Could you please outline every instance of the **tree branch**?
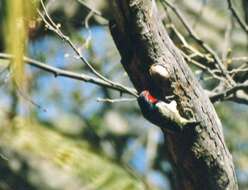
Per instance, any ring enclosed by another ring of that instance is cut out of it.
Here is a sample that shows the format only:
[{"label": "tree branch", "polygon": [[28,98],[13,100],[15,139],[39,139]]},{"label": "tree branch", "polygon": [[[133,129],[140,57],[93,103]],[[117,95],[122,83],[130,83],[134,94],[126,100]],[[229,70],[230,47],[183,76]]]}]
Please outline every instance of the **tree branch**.
[{"label": "tree branch", "polygon": [[137,99],[135,98],[122,98],[116,99],[102,98],[98,98],[97,101],[98,102],[114,103],[126,102],[137,101]]},{"label": "tree branch", "polygon": [[44,12],[44,16],[41,12],[42,11],[37,10],[40,16],[45,23],[47,28],[52,31],[56,34],[69,45],[76,54],[80,59],[90,70],[90,71],[100,79],[103,81],[104,81],[110,85],[110,86],[114,86],[129,92],[129,94],[131,94],[136,97],[138,97],[138,95],[128,88],[124,87],[124,86],[114,82],[108,79],[101,74],[92,66],[90,62],[87,61],[87,60],[78,49],[74,43],[70,40],[70,38],[63,33],[60,28],[61,26],[60,24],[56,24],[52,19],[48,13],[44,4],[43,0],[40,1]]},{"label": "tree branch", "polygon": [[[136,94],[137,94],[136,90],[128,87],[123,86],[122,84],[117,83],[111,84],[113,83],[109,83],[101,79],[84,74],[79,74],[74,72],[68,71],[54,67],[48,65],[39,61],[26,57],[24,57],[23,60],[27,63],[32,66],[43,70],[50,73],[54,74],[55,77],[60,77],[58,76],[69,78],[86,82],[91,83],[108,88],[119,91],[119,92],[128,94],[136,97],[135,93]],[[9,60],[13,59],[13,56],[9,54],[1,53],[0,54],[0,58],[7,59]]]},{"label": "tree branch", "polygon": [[[118,84],[118,86],[113,85],[108,83],[107,82],[95,77],[90,76],[85,74],[81,74],[70,71],[65,70],[50,66],[42,62],[26,57],[22,59],[28,64],[32,66],[40,69],[49,73],[51,73],[56,77],[63,77],[72,79],[82,81],[104,87],[134,96],[133,94],[137,94],[137,92],[135,89],[127,87],[121,84]],[[248,84],[244,83],[246,84],[238,84],[232,88],[218,93],[213,93],[208,91],[209,96],[210,100],[214,103],[218,101],[223,101],[227,100],[245,104],[248,104],[248,99],[243,97],[239,97],[239,95],[231,96],[234,94],[239,90],[247,90],[248,88]],[[128,101],[132,101],[135,99],[98,99],[99,102],[107,102],[111,103]],[[0,53],[0,58],[9,60],[13,59],[13,56],[9,54],[4,53]],[[130,93],[131,90],[133,93]]]},{"label": "tree branch", "polygon": [[231,0],[227,0],[228,6],[229,9],[234,17],[237,21],[241,27],[245,32],[248,36],[248,27],[238,14],[233,5]]},{"label": "tree branch", "polygon": [[166,0],[162,0],[162,4],[163,6],[167,6],[173,11],[185,28],[189,34],[196,42],[200,44],[202,48],[212,56],[216,63],[217,67],[225,78],[226,78],[228,83],[230,86],[234,86],[235,84],[235,82],[228,73],[226,69],[223,65],[220,58],[219,57],[215,51],[198,36],[188,23],[185,18],[177,8],[177,7],[173,5],[173,4]]},{"label": "tree branch", "polygon": [[[214,94],[210,95],[210,97],[209,97],[212,102],[222,101],[224,100],[228,100],[230,99],[235,100],[235,93],[236,95],[237,91],[242,90],[248,90],[248,82],[246,82],[242,84],[238,84],[235,86],[222,92],[221,92]],[[241,97],[238,99],[240,103],[241,98],[242,99]],[[246,101],[241,102],[243,103]],[[248,102],[245,103],[248,104]]]}]

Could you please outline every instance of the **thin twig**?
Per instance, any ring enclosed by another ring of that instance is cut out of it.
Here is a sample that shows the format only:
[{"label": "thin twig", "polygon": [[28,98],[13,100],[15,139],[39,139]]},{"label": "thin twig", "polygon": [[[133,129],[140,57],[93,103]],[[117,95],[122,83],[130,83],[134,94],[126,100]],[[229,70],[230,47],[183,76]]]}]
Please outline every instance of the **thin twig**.
[{"label": "thin twig", "polygon": [[190,26],[183,15],[181,13],[175,6],[168,1],[167,0],[163,0],[162,3],[163,6],[167,6],[173,11],[185,28],[189,34],[196,42],[200,44],[202,48],[210,54],[212,55],[213,59],[214,59],[218,69],[221,71],[222,75],[226,78],[229,85],[234,86],[235,84],[235,82],[228,73],[226,69],[223,65],[220,58],[219,57],[214,50],[201,39],[194,31]]},{"label": "thin twig", "polygon": [[202,69],[203,70],[208,72],[214,78],[224,82],[226,80],[222,77],[217,75],[219,73],[220,75],[220,71],[218,70],[215,71],[211,69],[203,64],[199,62],[194,59],[195,58],[199,57],[207,61],[208,62],[213,62],[213,58],[212,60],[208,55],[203,54],[195,49],[195,48],[189,45],[181,33],[177,30],[173,24],[167,24],[166,27],[172,30],[176,35],[181,42],[183,46],[184,47],[188,50],[192,52],[192,54],[188,55],[185,52],[181,51],[185,59],[189,62]]},{"label": "thin twig", "polygon": [[248,72],[248,64],[246,63],[245,63],[241,65],[237,68],[235,68],[230,71],[228,72],[233,75],[234,74],[235,75],[242,72]]},{"label": "thin twig", "polygon": [[[134,94],[137,94],[136,90],[122,85],[121,84],[115,85],[110,84],[98,78],[83,74],[79,74],[71,71],[68,71],[54,67],[48,65],[39,61],[26,57],[24,57],[23,60],[27,63],[32,66],[43,70],[50,73],[54,74],[55,77],[59,77],[59,76],[67,78],[69,78],[86,82],[91,83],[108,88],[119,91],[119,92],[128,94],[132,95],[136,97]],[[0,58],[7,59],[9,60],[14,58],[13,57],[13,56],[9,54],[1,53],[0,54]]]},{"label": "thin twig", "polygon": [[238,14],[236,10],[233,5],[231,0],[227,0],[228,6],[228,7],[230,10],[232,14],[237,21],[241,27],[246,33],[248,36],[248,27],[242,19]]},{"label": "thin twig", "polygon": [[164,7],[168,20],[169,24],[165,24],[166,28],[171,29],[181,42],[183,47],[181,48],[183,49],[185,48],[192,53],[189,55],[182,50],[181,51],[181,52],[183,56],[186,60],[187,61],[193,64],[203,70],[208,72],[211,76],[212,75],[211,79],[214,78],[218,80],[222,81],[226,80],[223,77],[216,75],[220,72],[217,70],[213,70],[207,66],[195,60],[195,58],[199,58],[198,57],[205,60],[209,63],[212,63],[214,60],[208,55],[200,52],[190,45],[188,43],[181,33],[179,32],[172,22],[172,19],[171,19],[166,6]]},{"label": "thin twig", "polygon": [[[105,81],[102,80],[98,78],[83,74],[79,74],[74,72],[68,71],[51,66],[48,65],[39,61],[26,57],[22,59],[28,64],[36,68],[38,68],[52,74],[56,77],[63,77],[72,79],[86,82],[91,83],[111,89],[116,90],[122,93],[125,93],[131,95],[133,95],[133,93],[137,94],[136,90],[131,88],[127,91],[124,89],[129,87],[121,88],[118,87],[122,85],[120,83],[119,86],[113,86]],[[234,87],[223,92],[212,94],[214,93],[210,93],[210,98],[212,102],[220,101],[221,100],[225,100],[225,97],[229,96],[239,90],[244,90],[248,88],[248,84],[241,84]],[[97,99],[100,101],[111,102],[109,103],[124,101],[132,101],[136,100],[136,98],[132,99],[126,99],[122,98],[124,99]],[[9,54],[1,53],[0,54],[0,58],[9,60],[13,58],[13,56]],[[130,91],[134,92],[131,94]]]},{"label": "thin twig", "polygon": [[69,45],[77,55],[83,63],[85,63],[92,73],[94,74],[100,79],[104,81],[110,85],[118,87],[123,89],[130,92],[128,93],[131,94],[137,97],[138,97],[138,95],[132,91],[129,91],[129,89],[129,88],[124,87],[124,86],[110,80],[105,77],[97,71],[95,69],[87,60],[77,48],[75,44],[71,41],[69,37],[64,34],[60,29],[60,25],[54,23],[54,22],[48,13],[44,4],[43,0],[41,0],[41,4],[45,14],[45,16],[40,12],[42,11],[37,10],[40,16],[45,23],[48,29],[52,31],[56,34],[63,40],[69,44]]},{"label": "thin twig", "polygon": [[231,95],[235,94],[238,90],[248,90],[248,83],[246,82],[242,84],[238,84],[235,86],[222,92],[221,92],[214,94],[210,95],[210,100],[213,102],[220,101],[226,99]]},{"label": "thin twig", "polygon": [[208,67],[207,67],[199,62],[198,62],[194,60],[189,56],[187,55],[183,52],[181,52],[183,56],[186,60],[187,61],[193,64],[198,67],[204,71],[207,71],[212,77],[212,78],[216,79],[220,81],[223,81],[224,83],[225,79],[221,77],[216,74],[217,72],[213,70],[212,70]]},{"label": "thin twig", "polygon": [[210,56],[209,58],[209,55],[204,54],[200,52],[193,47],[189,45],[185,38],[183,36],[176,28],[174,25],[174,24],[173,25],[172,23],[168,25],[167,23],[166,27],[170,29],[174,32],[181,42],[186,49],[192,52],[192,55],[194,55],[194,57],[199,57],[205,59],[206,59],[206,61],[210,63],[214,61]]},{"label": "thin twig", "polygon": [[234,94],[236,95],[229,97],[231,98],[226,99],[229,101],[231,101],[245,105],[248,105],[248,96],[247,95],[243,96],[245,95],[240,95],[236,94],[238,95]]},{"label": "thin twig", "polygon": [[115,99],[103,98],[99,98],[98,97],[97,102],[101,102],[114,103],[126,102],[137,101],[137,99],[135,98],[123,98]]},{"label": "thin twig", "polygon": [[107,21],[109,20],[106,18],[106,16],[105,18],[101,12],[95,9],[94,9],[85,2],[82,0],[77,0],[77,1],[90,11],[94,13],[95,15],[99,16]]},{"label": "thin twig", "polygon": [[87,16],[86,15],[85,22],[85,27],[88,32],[88,35],[84,44],[85,47],[87,47],[90,42],[92,38],[92,34],[91,30],[89,26],[89,22],[93,15],[93,13],[91,10]]},{"label": "thin twig", "polygon": [[37,103],[25,94],[26,93],[22,91],[16,82],[14,82],[14,86],[16,90],[16,91],[20,96],[21,97],[27,101],[27,102],[31,103],[31,105],[35,106],[35,107],[44,112],[47,112],[47,108],[46,110],[44,107]]}]

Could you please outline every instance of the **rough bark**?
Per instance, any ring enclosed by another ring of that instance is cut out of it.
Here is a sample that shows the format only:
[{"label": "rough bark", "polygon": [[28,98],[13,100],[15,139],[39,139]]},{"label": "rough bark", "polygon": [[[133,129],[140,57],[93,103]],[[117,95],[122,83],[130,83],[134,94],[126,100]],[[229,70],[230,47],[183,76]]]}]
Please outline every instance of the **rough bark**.
[{"label": "rough bark", "polygon": [[[184,190],[208,190],[216,189],[220,190],[227,189],[231,190],[238,189],[236,179],[232,158],[225,144],[222,130],[222,126],[213,106],[206,95],[198,82],[194,77],[190,69],[184,60],[182,56],[170,39],[159,17],[156,12],[156,8],[151,5],[151,1],[147,0],[114,0],[113,4],[115,12],[115,20],[110,26],[111,32],[122,59],[122,63],[136,89],[140,92],[145,89],[149,90],[157,97],[163,100],[165,96],[173,94],[177,103],[181,115],[187,118],[193,117],[201,123],[195,127],[189,127],[180,133],[167,133],[163,130],[170,159],[175,171],[177,182],[177,189]],[[169,79],[158,82],[153,80],[149,73],[149,68],[155,64],[162,64],[166,69],[169,74]]]}]

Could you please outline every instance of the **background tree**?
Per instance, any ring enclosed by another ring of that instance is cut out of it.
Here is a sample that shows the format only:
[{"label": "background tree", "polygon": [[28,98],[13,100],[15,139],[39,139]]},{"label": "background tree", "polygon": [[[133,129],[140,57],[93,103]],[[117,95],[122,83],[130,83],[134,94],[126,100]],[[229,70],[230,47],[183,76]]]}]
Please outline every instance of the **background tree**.
[{"label": "background tree", "polygon": [[[126,86],[131,86],[128,78],[119,64],[119,56],[108,30],[108,20],[117,19],[108,1],[96,1],[47,1],[44,7],[39,6],[40,16],[24,19],[30,23],[24,27],[28,29],[29,42],[27,46],[27,55],[33,59],[27,58],[23,60],[29,64],[25,66],[26,72],[27,86],[10,82],[9,77],[17,74],[11,65],[9,73],[9,62],[15,54],[1,54],[2,99],[1,148],[1,166],[7,172],[2,174],[1,188],[20,189],[25,186],[31,189],[50,189],[72,188],[115,189],[116,186],[131,189],[169,189],[185,183],[190,175],[184,174],[185,168],[179,168],[183,175],[176,179],[173,171],[168,161],[171,150],[167,147],[170,137],[164,140],[161,132],[143,119],[135,101],[137,92]],[[243,20],[241,3],[233,5],[231,1],[224,2],[216,1],[176,1],[173,6],[166,1],[158,2],[158,9],[147,0],[147,11],[152,18],[158,14],[162,19],[170,37],[177,46],[194,73],[198,81],[206,91],[213,103],[223,101],[215,106],[223,123],[226,142],[233,155],[238,181],[241,189],[245,189],[247,184],[246,173],[246,138],[247,114],[246,107],[238,103],[247,104],[247,82],[246,33],[245,28],[240,25],[239,19]],[[154,60],[148,63],[144,57],[137,56],[130,64],[135,66],[127,72],[138,91],[148,88],[156,97],[161,98],[164,92],[151,82],[147,70],[148,65],[152,64]],[[125,42],[136,38],[138,32],[134,34],[135,18],[128,18],[139,13],[139,8],[133,12],[125,5],[116,22],[119,29],[128,23],[126,30],[133,33],[125,33]],[[122,64],[133,56],[133,49],[139,48],[137,55],[142,55],[143,51],[148,51],[145,55],[149,57],[149,46],[144,46],[131,40],[133,47],[126,58],[121,51]],[[98,155],[107,155],[109,165],[102,163]],[[57,171],[57,181],[53,182],[50,177],[43,177]],[[61,78],[60,76],[97,84],[98,86]],[[7,14],[2,11],[1,22],[6,24]],[[52,72],[57,78],[52,78],[41,70]],[[115,167],[109,159],[113,160],[116,164],[125,169],[118,168],[115,173]],[[104,170],[96,162],[110,169],[105,173],[100,171]],[[6,11],[5,1],[1,1],[1,9]],[[185,104],[180,105],[181,114],[185,114],[184,110]],[[2,34],[1,42],[7,37],[9,33]],[[137,63],[142,60],[143,68],[137,67]],[[80,158],[86,156],[86,159],[82,165]],[[126,176],[124,181],[119,181],[120,176]],[[77,148],[78,143],[87,145]],[[89,163],[89,169],[85,168],[88,159]],[[25,174],[19,177],[14,173]],[[229,79],[234,84],[228,84]],[[228,100],[237,103],[224,102]],[[19,114],[19,120],[14,116]],[[10,131],[6,126],[12,126]],[[72,182],[77,185],[71,187]],[[127,19],[131,22],[122,22]],[[22,126],[32,126],[32,130],[28,127]],[[117,48],[121,49],[117,42]],[[2,49],[6,49],[2,43]]]}]

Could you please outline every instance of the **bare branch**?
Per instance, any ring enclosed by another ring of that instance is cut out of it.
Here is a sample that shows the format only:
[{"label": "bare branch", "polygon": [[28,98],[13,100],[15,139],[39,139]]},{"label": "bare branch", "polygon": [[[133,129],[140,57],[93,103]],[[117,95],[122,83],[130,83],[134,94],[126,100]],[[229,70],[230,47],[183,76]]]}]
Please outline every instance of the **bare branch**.
[{"label": "bare branch", "polygon": [[233,5],[231,0],[227,0],[228,6],[228,7],[230,10],[232,14],[237,21],[241,27],[246,33],[248,36],[248,27],[243,20],[238,14],[236,10]]},{"label": "bare branch", "polygon": [[243,72],[248,72],[248,64],[246,63],[245,63],[241,65],[237,68],[235,68],[230,71],[228,72],[233,75]]},{"label": "bare branch", "polygon": [[115,99],[103,98],[99,98],[98,97],[97,102],[101,102],[114,103],[126,102],[137,101],[137,99],[135,98],[123,98]]},{"label": "bare branch", "polygon": [[92,33],[90,28],[89,27],[89,22],[93,15],[93,13],[91,10],[87,16],[86,15],[85,22],[85,27],[88,32],[88,35],[86,40],[84,44],[85,47],[87,47],[90,42],[92,38]]},{"label": "bare branch", "polygon": [[207,52],[212,55],[213,59],[214,59],[218,69],[221,71],[222,75],[226,78],[229,85],[230,86],[234,86],[235,84],[235,82],[228,73],[226,69],[223,65],[220,58],[219,57],[214,50],[201,39],[190,26],[186,20],[184,16],[182,16],[181,12],[172,4],[168,1],[166,0],[162,0],[162,4],[163,6],[167,6],[173,11],[185,28],[189,34],[196,42],[200,44],[203,49]]},{"label": "bare branch", "polygon": [[[176,35],[182,44],[183,48],[187,48],[182,53],[185,59],[196,66],[200,68],[201,70],[206,71],[214,78],[220,81],[229,84],[227,85],[221,85],[222,83],[219,84],[223,87],[218,93],[214,93],[214,89],[212,92],[209,92],[209,96],[212,102],[223,101],[227,100],[232,101],[239,103],[248,104],[248,99],[245,91],[243,91],[243,95],[241,97],[240,93],[242,90],[247,90],[247,84],[241,84],[234,81],[233,77],[237,74],[243,72],[247,72],[247,63],[248,59],[246,57],[236,58],[231,58],[227,53],[224,57],[228,60],[224,60],[227,65],[229,60],[230,63],[240,61],[244,61],[245,63],[238,67],[228,71],[223,63],[219,57],[212,48],[205,43],[195,32],[188,23],[185,18],[177,8],[172,4],[166,0],[162,0],[162,5],[166,8],[165,6],[167,6],[173,11],[185,28],[189,34],[196,42],[200,44],[203,49],[212,56],[214,60],[217,65],[216,70],[198,61],[197,62],[197,57],[205,60],[209,63],[213,62],[205,54],[200,52],[196,50],[190,45],[188,43],[180,32],[171,24],[169,26],[173,31]],[[230,33],[231,28],[228,26],[225,39],[228,40]],[[187,52],[193,52],[191,54]]]},{"label": "bare branch", "polygon": [[[236,91],[243,90],[248,90],[248,81],[242,84],[238,84],[235,86],[222,92],[217,93],[213,94],[213,92],[210,96],[210,100],[213,102],[221,101],[226,100],[232,99],[233,100],[236,98],[234,97],[238,98],[238,96],[236,96],[234,95],[238,92]],[[241,97],[239,97],[239,99],[240,101]],[[248,102],[247,103],[248,105]]]},{"label": "bare branch", "polygon": [[231,97],[227,100],[242,104],[248,105],[248,95],[241,95],[237,94],[237,95]]},{"label": "bare branch", "polygon": [[90,11],[94,13],[95,15],[99,16],[108,22],[108,20],[106,17],[105,18],[101,12],[95,9],[94,9],[87,4],[87,3],[82,0],[77,0],[77,1]]},{"label": "bare branch", "polygon": [[166,25],[166,27],[172,30],[176,35],[179,39],[183,45],[183,48],[185,48],[191,52],[192,52],[191,57],[191,58],[195,57],[199,57],[205,59],[206,59],[207,62],[212,63],[214,61],[209,55],[205,54],[202,53],[197,50],[193,47],[189,45],[185,38],[183,36],[176,28],[174,25],[175,24],[170,23],[172,24]]},{"label": "bare branch", "polygon": [[168,24],[170,25],[166,25],[166,27],[172,30],[176,35],[181,42],[183,46],[183,48],[185,48],[189,51],[193,53],[189,55],[182,51],[182,53],[185,59],[189,62],[193,64],[203,70],[208,72],[212,77],[216,79],[224,82],[225,80],[226,79],[222,77],[218,75],[220,75],[220,71],[218,70],[213,70],[207,66],[199,62],[194,59],[195,58],[199,57],[207,61],[208,62],[213,62],[213,59],[209,57],[209,56],[202,53],[198,51],[193,47],[188,44],[186,40],[181,33],[177,30],[173,24]]},{"label": "bare branch", "polygon": [[212,70],[199,62],[198,62],[194,60],[189,56],[187,55],[183,52],[181,52],[186,61],[187,61],[193,64],[199,68],[204,71],[207,71],[212,77],[210,78],[213,78],[223,82],[225,82],[225,79],[217,75],[218,72],[219,74],[218,70],[217,72],[213,70]]},{"label": "bare branch", "polygon": [[115,86],[123,89],[124,87],[126,92],[128,90],[130,95],[131,94],[137,97],[138,97],[138,95],[132,91],[129,91],[129,89],[130,88],[127,88],[122,85],[121,85],[110,80],[105,77],[96,70],[95,69],[87,60],[77,48],[75,44],[71,41],[69,37],[64,34],[60,29],[60,25],[59,24],[55,24],[54,22],[48,13],[45,6],[43,2],[43,0],[41,0],[41,4],[45,14],[44,16],[38,9],[38,13],[42,19],[45,23],[48,29],[52,31],[56,34],[69,45],[80,59],[90,70],[93,74],[94,74],[100,79],[104,81],[110,85],[111,86]]},{"label": "bare branch", "polygon": [[[137,96],[133,94],[137,94],[136,90],[128,87],[126,87],[118,83],[114,83],[118,85],[115,85],[111,84],[105,81],[98,78],[83,74],[79,74],[74,72],[68,71],[54,67],[48,65],[39,61],[26,57],[24,57],[23,60],[27,63],[32,66],[43,70],[50,73],[54,74],[55,77],[60,77],[58,76],[69,78],[86,82],[91,83],[108,88],[119,91],[119,92],[128,94],[132,95],[136,97]],[[13,56],[9,54],[1,53],[0,54],[0,58],[7,59],[9,60],[13,58]]]}]

